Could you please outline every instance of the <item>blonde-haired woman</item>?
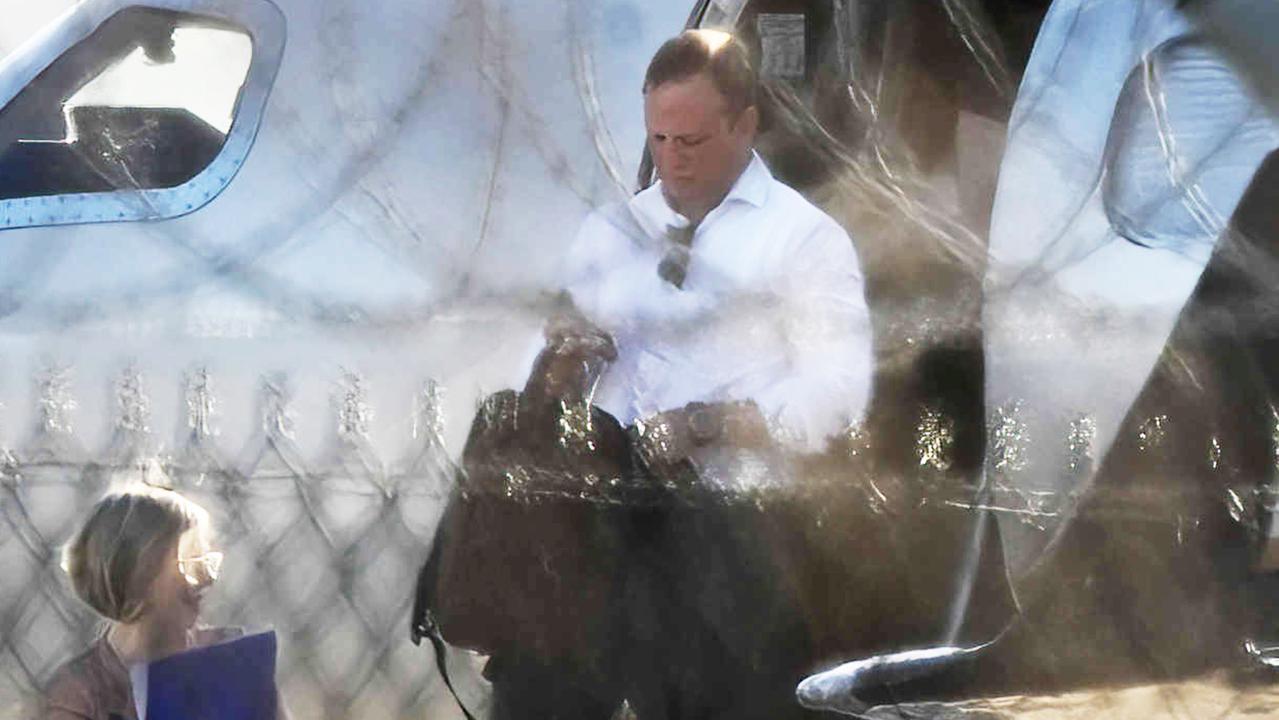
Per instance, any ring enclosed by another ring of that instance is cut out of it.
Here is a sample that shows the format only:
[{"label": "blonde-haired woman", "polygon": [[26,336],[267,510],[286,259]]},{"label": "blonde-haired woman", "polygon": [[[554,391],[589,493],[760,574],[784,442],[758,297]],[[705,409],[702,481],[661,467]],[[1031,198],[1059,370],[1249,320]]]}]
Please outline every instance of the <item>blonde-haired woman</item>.
[{"label": "blonde-haired woman", "polygon": [[195,629],[202,595],[217,576],[222,556],[211,549],[211,529],[206,511],[174,491],[139,486],[108,494],[95,505],[65,551],[64,564],[76,594],[107,621],[105,632],[83,653],[60,667],[47,689],[45,717],[54,720],[136,720],[141,713],[132,693],[129,668],[194,647],[224,640],[240,633],[229,629]]}]

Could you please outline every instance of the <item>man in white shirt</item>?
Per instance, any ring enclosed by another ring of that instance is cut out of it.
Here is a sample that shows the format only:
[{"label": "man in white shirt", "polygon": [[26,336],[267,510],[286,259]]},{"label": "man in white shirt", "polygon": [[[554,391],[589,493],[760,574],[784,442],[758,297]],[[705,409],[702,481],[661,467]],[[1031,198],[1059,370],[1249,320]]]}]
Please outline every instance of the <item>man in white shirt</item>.
[{"label": "man in white shirt", "polygon": [[[441,636],[491,653],[484,675],[493,683],[493,718],[610,718],[626,698],[641,718],[787,718],[801,713],[793,693],[811,663],[809,618],[797,602],[796,542],[774,542],[783,519],[721,497],[786,482],[776,440],[794,450],[816,450],[865,411],[871,376],[870,328],[858,259],[850,239],[838,224],[774,178],[752,148],[759,122],[756,80],[745,49],[726,34],[691,30],[664,44],[649,66],[644,88],[648,142],[660,180],[625,204],[603,208],[586,219],[566,262],[566,287],[590,331],[572,311],[548,326],[547,342],[522,392],[504,391],[487,399],[473,426],[462,461],[469,492],[452,497],[421,579],[415,621],[423,634],[438,622]],[[643,468],[637,468],[624,426],[638,430]],[[670,493],[670,468],[693,481]],[[538,500],[520,501],[521,494],[540,482]],[[738,462],[753,452],[763,461]],[[583,399],[596,407],[581,413]]]},{"label": "man in white shirt", "polygon": [[[849,236],[836,222],[772,176],[753,148],[759,124],[757,81],[745,47],[725,33],[692,29],[663,44],[648,67],[643,91],[648,144],[659,180],[624,204],[603,208],[586,219],[566,261],[567,287],[578,310],[615,341],[617,354],[596,386],[591,402],[635,429],[648,472],[665,481],[665,469],[690,467],[681,460],[697,456],[694,493],[746,493],[788,482],[779,466],[735,460],[738,449],[816,451],[865,412],[872,373],[870,326],[858,258]],[[637,508],[627,521],[625,609],[623,684],[640,717],[781,718],[801,714],[792,694],[808,663],[806,615],[798,603],[792,569],[769,538],[768,520],[738,503],[672,501],[658,510]]]},{"label": "man in white shirt", "polygon": [[735,421],[751,425],[762,419],[749,409],[754,403],[777,435],[796,449],[820,450],[826,439],[862,417],[868,400],[872,368],[870,328],[859,263],[851,240],[839,224],[771,175],[753,147],[759,124],[755,77],[744,48],[726,33],[693,29],[666,43],[651,62],[643,89],[648,142],[659,180],[622,206],[607,207],[587,217],[567,258],[568,288],[579,310],[614,338],[620,355],[601,380],[593,401],[626,425],[662,413],[677,429],[692,421],[695,444],[713,440]]}]

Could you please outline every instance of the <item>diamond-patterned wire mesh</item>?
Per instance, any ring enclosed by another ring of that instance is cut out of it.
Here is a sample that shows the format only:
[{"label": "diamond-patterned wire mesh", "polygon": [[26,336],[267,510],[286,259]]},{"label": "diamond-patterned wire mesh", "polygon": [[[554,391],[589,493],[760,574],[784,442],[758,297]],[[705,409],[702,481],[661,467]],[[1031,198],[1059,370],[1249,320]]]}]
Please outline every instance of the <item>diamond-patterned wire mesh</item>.
[{"label": "diamond-patterned wire mesh", "polygon": [[86,647],[102,629],[99,618],[75,597],[61,565],[61,551],[89,507],[114,483],[140,480],[172,486],[209,510],[227,561],[221,577],[205,598],[203,621],[255,629],[273,625],[281,638],[277,678],[287,707],[295,718],[372,718],[425,717],[429,705],[451,701],[436,676],[430,651],[410,644],[408,630],[415,580],[455,473],[442,445],[438,387],[427,382],[419,397],[413,431],[416,446],[407,461],[385,470],[367,441],[369,411],[359,376],[345,372],[336,410],[339,428],[337,448],[328,458],[308,464],[293,442],[285,379],[269,378],[263,383],[264,417],[245,464],[231,463],[218,447],[208,425],[214,400],[207,371],[186,377],[189,438],[173,453],[159,456],[149,445],[147,396],[139,373],[128,369],[117,385],[116,434],[101,458],[93,459],[81,449],[66,419],[71,402],[65,370],[53,368],[39,382],[40,423],[35,440],[24,450],[4,451],[0,461],[0,718],[31,717],[39,706],[42,688],[60,664]]},{"label": "diamond-patterned wire mesh", "polygon": [[[146,384],[137,369],[126,369],[117,382],[114,434],[97,458],[83,448],[72,426],[69,370],[52,366],[37,380],[37,433],[24,447],[0,451],[0,720],[33,716],[43,687],[59,664],[86,647],[102,629],[99,619],[74,597],[60,563],[61,550],[92,503],[114,484],[139,480],[172,486],[209,510],[227,560],[221,577],[206,597],[203,618],[211,624],[276,628],[282,644],[276,676],[291,714],[301,719],[457,717],[457,708],[437,677],[430,650],[409,643],[409,619],[416,579],[458,471],[444,449],[440,388],[427,381],[416,397],[410,454],[387,467],[368,442],[372,415],[362,377],[343,370],[332,410],[337,432],[329,453],[311,460],[295,444],[288,377],[268,375],[261,384],[262,421],[240,462],[228,459],[210,426],[216,399],[208,372],[199,369],[185,377],[186,437],[170,454],[154,448]],[[834,475],[827,479],[843,489],[813,481],[781,493],[777,488],[733,493],[721,486],[713,496],[775,512],[791,503],[803,508],[815,534],[828,540],[882,522],[900,523],[926,515],[935,519],[970,511],[973,488],[945,480],[952,453],[951,419],[924,405],[912,441],[927,483],[912,494],[888,477]],[[1028,437],[1020,402],[1012,401],[996,410],[991,427],[995,495],[990,510],[1034,525],[1069,512],[1070,496],[1028,490],[1015,481]],[[573,492],[544,481],[542,494],[508,473],[493,491],[524,504],[555,498],[609,504],[637,501],[629,488],[602,484]],[[1092,464],[1092,419],[1079,415],[1071,421],[1058,471],[1074,475]],[[1172,424],[1158,413],[1126,429],[1143,454],[1149,454]],[[582,439],[582,412],[563,404],[555,430],[559,445],[571,450]],[[842,455],[855,464],[867,461],[872,445],[862,428],[847,431]],[[1146,517],[1154,506],[1120,495],[1109,500],[1112,510],[1134,509]],[[496,411],[501,392],[478,407],[481,417]],[[838,496],[848,500],[829,513],[821,499]],[[1235,517],[1248,528],[1259,527],[1258,517]],[[932,511],[908,498],[929,497]],[[470,477],[462,489],[479,490]]]}]

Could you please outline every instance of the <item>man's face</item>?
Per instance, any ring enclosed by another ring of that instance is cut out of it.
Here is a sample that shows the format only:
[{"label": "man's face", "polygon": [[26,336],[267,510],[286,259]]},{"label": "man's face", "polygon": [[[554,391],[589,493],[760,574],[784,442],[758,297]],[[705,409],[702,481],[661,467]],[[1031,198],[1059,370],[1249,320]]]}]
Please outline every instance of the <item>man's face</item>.
[{"label": "man's face", "polygon": [[719,202],[732,186],[741,170],[748,151],[753,143],[758,120],[756,110],[749,108],[735,115],[729,112],[727,99],[716,89],[708,73],[700,73],[684,80],[668,82],[648,90],[645,96],[645,115],[649,148],[668,200],[682,213],[706,212]]}]

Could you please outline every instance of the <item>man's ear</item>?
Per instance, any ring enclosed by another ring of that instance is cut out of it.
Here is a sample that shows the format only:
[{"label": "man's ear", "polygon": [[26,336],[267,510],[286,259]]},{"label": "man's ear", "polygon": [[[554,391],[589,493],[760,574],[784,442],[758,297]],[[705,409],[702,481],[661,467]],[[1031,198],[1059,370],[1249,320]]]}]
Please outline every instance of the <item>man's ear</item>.
[{"label": "man's ear", "polygon": [[749,144],[753,144],[758,133],[760,117],[757,106],[753,105],[748,107],[739,114],[736,120],[734,130],[739,134],[743,134]]}]

